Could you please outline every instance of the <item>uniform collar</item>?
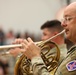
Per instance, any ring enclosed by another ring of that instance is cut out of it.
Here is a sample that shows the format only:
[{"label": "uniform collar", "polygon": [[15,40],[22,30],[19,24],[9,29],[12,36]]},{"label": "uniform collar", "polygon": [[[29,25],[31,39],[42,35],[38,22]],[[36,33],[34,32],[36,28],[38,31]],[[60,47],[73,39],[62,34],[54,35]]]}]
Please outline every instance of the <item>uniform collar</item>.
[{"label": "uniform collar", "polygon": [[73,45],[68,51],[67,53],[69,53],[75,50],[76,50],[76,45]]}]

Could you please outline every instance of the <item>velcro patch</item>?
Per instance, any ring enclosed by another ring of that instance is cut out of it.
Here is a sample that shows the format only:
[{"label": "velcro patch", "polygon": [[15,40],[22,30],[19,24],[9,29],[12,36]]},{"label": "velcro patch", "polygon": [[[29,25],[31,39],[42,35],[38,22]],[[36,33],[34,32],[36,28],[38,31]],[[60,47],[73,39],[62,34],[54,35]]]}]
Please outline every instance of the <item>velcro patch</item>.
[{"label": "velcro patch", "polygon": [[68,71],[72,71],[76,70],[76,60],[72,60],[74,61],[69,62],[66,66],[68,70]]}]

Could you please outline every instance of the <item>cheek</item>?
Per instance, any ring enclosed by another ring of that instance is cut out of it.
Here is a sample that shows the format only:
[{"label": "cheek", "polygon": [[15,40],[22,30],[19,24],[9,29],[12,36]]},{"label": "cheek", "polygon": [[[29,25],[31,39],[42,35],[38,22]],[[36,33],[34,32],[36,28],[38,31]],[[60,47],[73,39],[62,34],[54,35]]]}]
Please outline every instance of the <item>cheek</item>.
[{"label": "cheek", "polygon": [[51,36],[46,36],[45,39],[49,39],[50,37]]},{"label": "cheek", "polygon": [[46,40],[52,37],[53,36],[48,35],[46,37],[45,35],[45,40]]},{"label": "cheek", "polygon": [[73,26],[69,28],[70,30],[70,34],[72,38],[74,38],[76,34],[76,27],[74,26]]},{"label": "cheek", "polygon": [[75,36],[76,34],[76,29],[75,27],[72,31],[73,36]]},{"label": "cheek", "polygon": [[74,34],[76,33],[76,24],[71,24],[70,29],[73,35]]},{"label": "cheek", "polygon": [[41,40],[42,38],[42,40],[46,40],[50,37],[46,36],[42,36]]}]

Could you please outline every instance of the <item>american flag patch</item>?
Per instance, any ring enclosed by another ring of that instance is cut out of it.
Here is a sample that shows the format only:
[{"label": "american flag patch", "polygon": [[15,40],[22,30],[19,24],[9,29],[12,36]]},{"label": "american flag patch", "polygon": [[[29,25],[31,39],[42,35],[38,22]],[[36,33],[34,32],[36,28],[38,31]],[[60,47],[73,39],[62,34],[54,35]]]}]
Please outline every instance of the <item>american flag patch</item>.
[{"label": "american flag patch", "polygon": [[68,70],[68,71],[72,71],[76,70],[76,60],[72,60],[74,61],[69,62],[66,66]]}]

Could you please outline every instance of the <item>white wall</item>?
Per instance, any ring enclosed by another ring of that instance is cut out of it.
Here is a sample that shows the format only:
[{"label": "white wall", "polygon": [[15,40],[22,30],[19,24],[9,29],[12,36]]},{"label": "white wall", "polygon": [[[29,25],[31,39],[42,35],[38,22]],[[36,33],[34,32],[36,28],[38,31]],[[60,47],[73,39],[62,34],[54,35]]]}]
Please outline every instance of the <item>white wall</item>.
[{"label": "white wall", "polygon": [[70,0],[70,2],[76,2],[76,0]]},{"label": "white wall", "polygon": [[41,25],[46,21],[49,20],[54,19],[57,12],[64,4],[65,6],[65,1],[57,0],[0,0],[0,25],[3,25],[4,30],[7,31],[11,28],[14,29],[15,32],[19,31],[23,32],[27,30],[35,32],[39,32],[41,30],[39,30]]}]

